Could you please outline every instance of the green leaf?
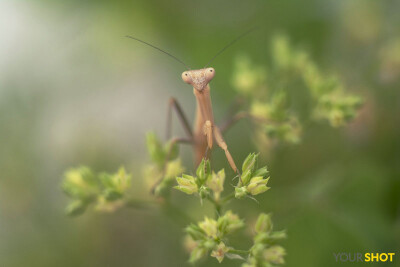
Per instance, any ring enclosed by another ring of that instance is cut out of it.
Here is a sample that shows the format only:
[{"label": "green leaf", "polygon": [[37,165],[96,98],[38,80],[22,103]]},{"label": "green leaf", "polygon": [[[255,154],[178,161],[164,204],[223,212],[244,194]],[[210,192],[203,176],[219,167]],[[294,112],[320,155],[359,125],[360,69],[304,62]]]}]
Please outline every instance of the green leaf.
[{"label": "green leaf", "polygon": [[67,206],[66,211],[66,213],[70,216],[76,216],[80,215],[84,213],[88,205],[88,204],[80,200],[77,200],[72,202]]},{"label": "green leaf", "polygon": [[158,138],[154,132],[151,132],[147,133],[146,138],[147,148],[150,156],[153,162],[157,164],[160,168],[162,166],[165,160],[166,156],[165,152]]},{"label": "green leaf", "polygon": [[259,176],[264,177],[269,173],[266,166],[261,168],[260,168],[254,172],[253,176]]},{"label": "green leaf", "polygon": [[123,196],[121,192],[120,192],[115,189],[109,188],[105,190],[103,194],[104,194],[105,199],[108,201],[112,201],[122,198],[122,196]]},{"label": "green leaf", "polygon": [[250,153],[246,158],[243,163],[242,168],[242,173],[244,173],[249,170],[252,171],[253,171],[254,167],[256,163],[256,161],[258,157],[259,156],[254,153]]},{"label": "green leaf", "polygon": [[194,263],[196,262],[206,255],[208,251],[207,250],[207,249],[200,247],[195,247],[192,251],[190,255],[189,261],[190,263]]},{"label": "green leaf", "polygon": [[205,233],[198,225],[191,223],[190,225],[185,228],[185,232],[190,235],[192,239],[196,241],[197,240],[201,240],[205,239],[206,236]]}]

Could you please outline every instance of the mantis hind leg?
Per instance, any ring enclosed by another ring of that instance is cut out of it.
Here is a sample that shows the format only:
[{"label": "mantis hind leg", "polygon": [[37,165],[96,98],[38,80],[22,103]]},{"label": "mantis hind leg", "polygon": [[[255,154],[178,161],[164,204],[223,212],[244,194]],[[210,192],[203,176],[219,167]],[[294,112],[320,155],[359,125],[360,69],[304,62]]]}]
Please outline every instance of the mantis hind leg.
[{"label": "mantis hind leg", "polygon": [[174,98],[170,98],[168,103],[167,120],[167,125],[166,136],[168,141],[171,137],[172,131],[172,112],[174,109],[186,133],[187,138],[174,138],[171,140],[171,144],[166,156],[162,171],[162,175],[154,184],[151,188],[151,192],[154,194],[157,187],[163,180],[167,170],[167,165],[169,160],[171,156],[172,150],[175,144],[193,144],[194,140],[192,131],[189,123],[178,101]]},{"label": "mantis hind leg", "polygon": [[189,123],[179,103],[176,99],[172,97],[169,101],[168,103],[167,122],[167,127],[166,134],[167,140],[171,137],[172,129],[172,110],[175,110],[179,120],[180,120],[181,124],[183,127],[187,136],[193,139],[193,135],[190,124]]}]

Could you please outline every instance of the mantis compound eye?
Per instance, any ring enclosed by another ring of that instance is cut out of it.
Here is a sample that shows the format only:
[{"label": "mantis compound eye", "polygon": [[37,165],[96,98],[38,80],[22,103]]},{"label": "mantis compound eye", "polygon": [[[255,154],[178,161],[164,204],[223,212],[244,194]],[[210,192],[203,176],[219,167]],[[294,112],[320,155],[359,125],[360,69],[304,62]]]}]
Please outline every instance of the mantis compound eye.
[{"label": "mantis compound eye", "polygon": [[187,73],[186,71],[182,73],[182,79],[185,83],[189,83],[191,82],[191,78],[189,74],[188,75],[188,71]]},{"label": "mantis compound eye", "polygon": [[206,74],[208,81],[209,81],[213,79],[215,75],[215,71],[214,68],[207,68],[206,70]]}]

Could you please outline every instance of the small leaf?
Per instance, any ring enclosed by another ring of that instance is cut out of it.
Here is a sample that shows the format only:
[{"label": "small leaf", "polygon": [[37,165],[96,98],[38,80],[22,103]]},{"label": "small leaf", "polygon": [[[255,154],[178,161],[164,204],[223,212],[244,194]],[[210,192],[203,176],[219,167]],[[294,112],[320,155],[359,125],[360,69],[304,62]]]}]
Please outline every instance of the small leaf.
[{"label": "small leaf", "polygon": [[255,229],[256,233],[268,232],[272,231],[273,226],[272,222],[271,217],[269,214],[261,213],[258,217],[257,221],[255,225]]},{"label": "small leaf", "polygon": [[121,192],[117,191],[116,189],[108,188],[105,190],[104,191],[104,196],[107,201],[112,201],[122,198],[122,196]]},{"label": "small leaf", "polygon": [[244,260],[246,259],[241,256],[242,255],[231,253],[226,253],[225,256],[230,259],[235,260]]},{"label": "small leaf", "polygon": [[68,205],[66,209],[66,213],[71,216],[76,216],[80,215],[84,213],[87,207],[87,204],[79,200],[75,201],[74,201]]},{"label": "small leaf", "polygon": [[162,146],[161,143],[154,132],[148,132],[146,136],[147,149],[153,162],[157,164],[160,168],[165,160],[166,156],[166,155]]},{"label": "small leaf", "polygon": [[268,173],[267,167],[266,166],[261,168],[260,168],[254,172],[253,176],[258,176],[265,177]]}]

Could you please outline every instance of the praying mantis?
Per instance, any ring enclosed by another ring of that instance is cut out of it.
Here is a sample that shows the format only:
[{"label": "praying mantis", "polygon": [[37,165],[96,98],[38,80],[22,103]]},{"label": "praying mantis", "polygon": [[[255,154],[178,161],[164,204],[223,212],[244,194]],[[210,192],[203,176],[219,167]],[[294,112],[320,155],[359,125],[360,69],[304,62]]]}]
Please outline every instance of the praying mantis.
[{"label": "praying mantis", "polygon": [[[208,158],[208,152],[214,147],[214,141],[224,151],[227,161],[234,172],[240,177],[239,171],[223,137],[221,129],[215,122],[213,112],[210,91],[210,83],[215,75],[215,69],[211,67],[207,67],[214,59],[234,43],[244,36],[248,34],[256,28],[252,28],[239,36],[233,40],[220,50],[209,62],[204,68],[192,70],[182,61],[178,58],[167,52],[151,44],[132,36],[125,36],[142,43],[155,49],[171,57],[185,66],[187,70],[183,72],[181,76],[183,81],[193,87],[193,92],[196,99],[197,106],[193,131],[178,101],[174,98],[170,99],[168,107],[167,130],[167,139],[169,139],[171,134],[172,110],[175,110],[186,133],[186,138],[173,138],[171,148],[177,143],[188,143],[193,145],[196,165],[204,158]],[[229,122],[230,125],[241,117],[236,117]],[[158,181],[151,190],[154,191],[155,187],[162,181]],[[172,152],[170,150],[168,154]]]}]

